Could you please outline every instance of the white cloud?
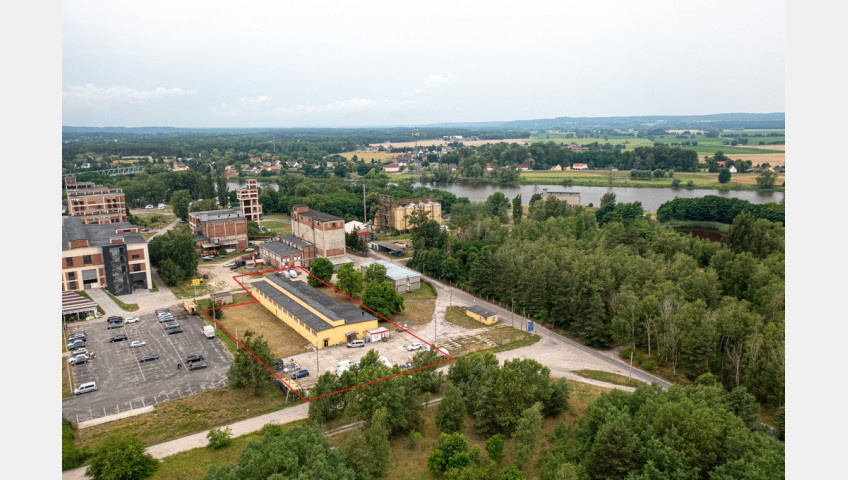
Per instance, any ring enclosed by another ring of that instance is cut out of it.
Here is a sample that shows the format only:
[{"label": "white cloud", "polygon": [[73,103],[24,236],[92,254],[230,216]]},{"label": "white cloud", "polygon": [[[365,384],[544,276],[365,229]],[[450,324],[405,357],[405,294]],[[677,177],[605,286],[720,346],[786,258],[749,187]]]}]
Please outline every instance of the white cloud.
[{"label": "white cloud", "polygon": [[249,97],[245,97],[241,98],[242,104],[252,107],[256,108],[269,106],[271,102],[271,98],[264,95]]},{"label": "white cloud", "polygon": [[404,92],[403,95],[418,95],[432,89],[442,87],[454,82],[456,78],[452,73],[446,74],[448,75],[433,74],[428,75],[419,85],[419,86],[409,91]]},{"label": "white cloud", "polygon": [[86,83],[88,84],[71,86],[62,91],[63,99],[70,102],[80,102],[103,103],[123,102],[142,103],[148,100],[162,98],[167,96],[182,95],[192,95],[198,92],[190,89],[157,87],[153,89],[143,90],[122,86],[99,87],[92,83]]},{"label": "white cloud", "polygon": [[423,82],[425,87],[433,87],[446,85],[451,83],[455,81],[456,77],[452,74],[444,75],[435,75],[431,74]]},{"label": "white cloud", "polygon": [[374,109],[379,103],[373,99],[361,98],[350,98],[352,99],[331,102],[321,105],[302,104],[291,107],[283,107],[275,109],[273,113],[283,113],[306,114],[323,113],[354,112]]}]

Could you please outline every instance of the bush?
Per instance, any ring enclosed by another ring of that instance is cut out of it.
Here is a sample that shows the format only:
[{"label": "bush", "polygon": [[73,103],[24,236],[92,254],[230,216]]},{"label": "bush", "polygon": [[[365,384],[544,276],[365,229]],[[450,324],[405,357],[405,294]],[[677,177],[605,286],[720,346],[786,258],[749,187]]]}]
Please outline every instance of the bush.
[{"label": "bush", "polygon": [[656,356],[652,356],[650,357],[644,358],[640,363],[645,369],[651,371],[658,367],[658,360]]},{"label": "bush", "polygon": [[694,182],[692,180],[688,180],[687,183],[687,187],[694,187]]},{"label": "bush", "polygon": [[209,442],[208,446],[214,450],[222,448],[230,444],[231,442],[231,429],[228,427],[223,430],[215,428],[211,429],[207,434],[207,438]]},{"label": "bush", "polygon": [[674,178],[672,181],[672,186],[675,187],[679,187],[680,183],[681,185],[681,180],[677,178]]},{"label": "bush", "polygon": [[420,432],[413,430],[409,435],[409,446],[410,450],[413,450],[421,441],[423,437],[423,436]]}]

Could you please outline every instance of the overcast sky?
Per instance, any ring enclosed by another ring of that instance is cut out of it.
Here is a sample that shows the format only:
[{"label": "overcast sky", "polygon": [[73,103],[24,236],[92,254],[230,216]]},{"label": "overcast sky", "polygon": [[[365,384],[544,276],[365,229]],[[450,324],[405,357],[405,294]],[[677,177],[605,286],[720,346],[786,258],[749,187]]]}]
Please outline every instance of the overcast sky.
[{"label": "overcast sky", "polygon": [[766,0],[726,1],[631,0],[531,1],[313,1],[166,1],[66,0],[62,2],[62,123],[69,126],[261,127],[419,125],[441,122],[510,120],[572,116],[685,115],[737,112],[763,113],[785,111],[785,1]]}]

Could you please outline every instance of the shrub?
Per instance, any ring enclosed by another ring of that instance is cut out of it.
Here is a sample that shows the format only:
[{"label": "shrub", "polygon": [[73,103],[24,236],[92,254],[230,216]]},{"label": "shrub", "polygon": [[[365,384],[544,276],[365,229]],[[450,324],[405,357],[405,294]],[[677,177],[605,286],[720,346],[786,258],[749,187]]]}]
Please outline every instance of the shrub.
[{"label": "shrub", "polygon": [[658,360],[656,356],[653,356],[645,358],[641,361],[641,365],[646,369],[650,371],[654,370],[658,365]]},{"label": "shrub", "polygon": [[208,446],[215,450],[222,448],[230,444],[231,440],[231,429],[227,426],[224,430],[214,428],[209,431],[207,435],[209,442]]},{"label": "shrub", "polygon": [[415,447],[421,442],[423,436],[420,432],[413,430],[409,435],[409,447],[411,450],[416,448]]}]

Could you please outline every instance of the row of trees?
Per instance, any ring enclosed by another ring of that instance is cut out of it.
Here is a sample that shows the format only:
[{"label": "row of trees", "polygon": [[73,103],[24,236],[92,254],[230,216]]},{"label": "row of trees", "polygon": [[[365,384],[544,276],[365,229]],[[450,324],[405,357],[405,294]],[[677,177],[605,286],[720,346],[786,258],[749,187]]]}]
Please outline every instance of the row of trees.
[{"label": "row of trees", "polygon": [[[532,203],[528,217],[508,230],[479,203],[463,221],[451,218],[452,236],[441,240],[437,236],[417,250],[409,265],[458,284],[482,296],[498,300],[539,321],[554,325],[598,348],[626,343],[644,353],[646,367],[662,364],[693,379],[704,373],[714,373],[728,389],[743,384],[761,400],[781,406],[784,396],[785,339],[784,226],[746,213],[737,215],[721,243],[680,234],[645,216],[638,202],[619,204],[609,195],[594,214],[581,206],[569,206],[553,198]],[[768,212],[778,207],[762,207]]]},{"label": "row of trees", "polygon": [[662,222],[673,220],[715,222],[731,224],[738,215],[744,212],[775,223],[785,223],[785,206],[783,202],[779,203],[754,204],[748,201],[740,199],[713,195],[709,195],[698,198],[676,198],[659,206],[656,213],[658,220]]}]

